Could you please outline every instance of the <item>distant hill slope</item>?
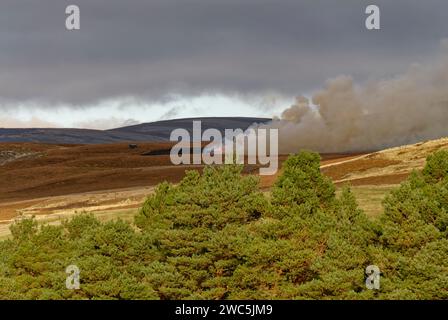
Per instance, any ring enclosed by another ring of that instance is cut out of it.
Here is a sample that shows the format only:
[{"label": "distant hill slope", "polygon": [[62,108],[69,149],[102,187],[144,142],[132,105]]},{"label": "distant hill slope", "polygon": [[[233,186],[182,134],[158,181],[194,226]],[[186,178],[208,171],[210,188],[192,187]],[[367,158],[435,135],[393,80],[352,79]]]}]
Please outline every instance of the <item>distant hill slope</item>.
[{"label": "distant hill slope", "polygon": [[216,128],[222,132],[226,129],[235,129],[240,128],[244,130],[255,123],[266,123],[272,119],[266,118],[234,117],[208,117],[206,118],[190,118],[160,121],[107,130],[74,129],[62,128],[48,128],[8,129],[0,128],[0,142],[29,142],[44,143],[67,144],[91,144],[112,143],[136,141],[161,142],[169,141],[171,131],[177,128],[183,128],[191,132],[193,120],[202,120],[202,130],[209,128]]},{"label": "distant hill slope", "polygon": [[439,150],[448,149],[448,138],[439,138],[441,139],[431,140],[414,144],[391,148],[363,155],[344,161],[334,163],[324,164],[321,168],[323,173],[331,177],[336,184],[341,184],[348,183],[352,185],[374,185],[397,184],[404,180],[413,170],[422,170],[425,164],[427,156]]}]

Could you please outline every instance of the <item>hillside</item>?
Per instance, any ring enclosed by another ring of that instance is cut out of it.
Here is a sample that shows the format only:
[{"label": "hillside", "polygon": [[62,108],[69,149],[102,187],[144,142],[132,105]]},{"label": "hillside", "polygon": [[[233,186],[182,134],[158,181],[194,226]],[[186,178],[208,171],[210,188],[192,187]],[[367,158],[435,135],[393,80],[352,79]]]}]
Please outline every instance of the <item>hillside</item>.
[{"label": "hillside", "polygon": [[439,139],[414,144],[387,149],[380,151],[363,155],[347,160],[334,163],[324,164],[321,168],[323,173],[331,177],[336,184],[365,185],[375,185],[396,184],[402,181],[414,170],[419,170],[423,168],[425,164],[426,157],[438,150],[444,149],[448,149],[448,138],[443,138]]},{"label": "hillside", "polygon": [[202,121],[202,127],[204,130],[208,128],[216,128],[222,132],[226,129],[235,129],[240,128],[244,130],[255,123],[264,123],[272,120],[268,118],[222,117],[210,118],[193,118],[169,120],[146,123],[107,130],[76,129],[68,128],[44,128],[12,129],[0,128],[0,142],[28,142],[52,144],[95,144],[146,141],[144,142],[164,142],[169,141],[170,134],[174,129],[183,128],[192,132],[192,121],[197,120]]},{"label": "hillside", "polygon": [[[163,181],[179,182],[187,169],[197,169],[202,170],[203,166],[172,166],[169,157],[164,150],[169,150],[171,143],[154,142],[156,143],[138,143],[138,148],[132,149],[125,143],[97,144],[93,145],[18,143],[0,143],[0,236],[8,232],[8,225],[19,215],[38,215],[41,219],[52,220],[57,216],[64,216],[84,211],[93,212],[106,218],[114,216],[131,216],[157,184]],[[367,154],[322,154],[321,171],[334,181],[337,186],[350,185],[361,207],[370,216],[376,216],[382,209],[382,201],[385,195],[407,177],[412,170],[423,168],[427,155],[435,151],[448,148],[448,139],[444,138]],[[277,176],[265,176],[261,178],[262,191],[269,192]],[[245,172],[256,173],[256,167],[247,166]],[[132,130],[145,130],[144,126],[135,126]],[[280,164],[286,159],[286,155],[281,155]],[[144,156],[149,153],[157,155]]]}]

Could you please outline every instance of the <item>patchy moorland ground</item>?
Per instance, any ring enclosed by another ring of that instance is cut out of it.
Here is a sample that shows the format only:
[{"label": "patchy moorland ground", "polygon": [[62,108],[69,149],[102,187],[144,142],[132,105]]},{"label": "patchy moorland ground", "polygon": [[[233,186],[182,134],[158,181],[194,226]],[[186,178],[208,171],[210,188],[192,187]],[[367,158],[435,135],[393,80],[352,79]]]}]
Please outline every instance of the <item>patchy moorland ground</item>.
[{"label": "patchy moorland ground", "polygon": [[[180,180],[187,169],[202,169],[202,166],[172,166],[166,151],[171,147],[169,143],[139,143],[137,148],[131,149],[128,144],[76,145],[61,145],[26,143],[2,143],[0,147],[0,238],[9,235],[9,224],[19,217],[35,215],[39,221],[55,223],[66,217],[81,212],[93,212],[103,220],[119,217],[130,220],[156,184],[162,181],[176,182]],[[448,139],[445,138],[371,153],[359,154],[340,154],[322,155],[322,172],[333,179],[338,187],[350,185],[360,205],[369,216],[375,216],[381,212],[383,199],[386,194],[409,175],[412,170],[422,168],[428,155],[440,149],[448,148]],[[261,178],[261,187],[268,193],[277,176],[266,176]],[[246,172],[257,172],[256,167],[247,167]],[[280,164],[285,160],[287,156],[280,156]],[[149,152],[157,155],[145,156]]]}]

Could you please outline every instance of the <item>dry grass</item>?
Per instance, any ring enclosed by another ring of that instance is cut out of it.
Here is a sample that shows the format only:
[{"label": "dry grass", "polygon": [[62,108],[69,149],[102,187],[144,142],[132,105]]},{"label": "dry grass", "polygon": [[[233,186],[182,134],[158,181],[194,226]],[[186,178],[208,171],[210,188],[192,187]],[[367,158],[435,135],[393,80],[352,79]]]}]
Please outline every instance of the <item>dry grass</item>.
[{"label": "dry grass", "polygon": [[351,180],[358,177],[362,175],[368,176],[374,173],[376,174],[385,170],[380,170],[402,163],[398,160],[393,160],[385,158],[380,158],[368,159],[364,157],[355,161],[350,161],[344,162],[334,165],[322,167],[322,172],[326,175],[330,176],[334,181],[342,181]]},{"label": "dry grass", "polygon": [[[378,217],[383,211],[382,201],[389,192],[398,187],[398,185],[384,185],[380,186],[370,185],[366,185],[364,186],[353,186],[350,188],[355,196],[359,206],[366,214],[368,216],[372,218]],[[338,188],[337,194],[338,196],[343,188]]]},{"label": "dry grass", "polygon": [[414,170],[420,170],[424,167],[427,156],[439,150],[448,149],[448,138],[444,138],[435,140],[389,149],[360,156],[349,160],[322,166],[322,172],[332,178],[336,184],[340,184],[348,182],[354,185],[371,185],[396,184],[402,181]]},{"label": "dry grass", "polygon": [[[61,219],[82,212],[92,212],[102,219],[107,220],[119,217],[131,221],[133,216],[150,192],[151,187],[162,181],[177,182],[182,178],[187,169],[200,169],[204,166],[172,166],[168,155],[142,156],[145,151],[170,149],[170,144],[158,143],[139,143],[138,149],[129,149],[128,144],[80,145],[51,145],[27,143],[1,143],[0,152],[7,161],[0,165],[0,237],[7,235],[9,225],[18,215],[25,216],[36,215],[41,222],[59,223]],[[448,138],[444,138],[367,154],[332,154],[322,155],[322,172],[333,179],[338,188],[346,184],[350,184],[360,206],[369,216],[375,217],[383,211],[381,202],[386,194],[406,178],[412,170],[422,168],[428,155],[438,150],[448,148]],[[278,175],[261,177],[261,188],[268,194]],[[244,173],[258,173],[257,167],[247,166]],[[280,165],[286,160],[287,156],[280,156]],[[26,155],[18,158],[10,161],[11,156]]]},{"label": "dry grass", "polygon": [[[106,190],[99,192],[93,192],[50,197],[38,199],[31,201],[21,201],[10,203],[4,203],[0,205],[0,212],[2,212],[2,218],[0,221],[0,239],[9,236],[9,225],[17,219],[33,217],[40,223],[58,224],[63,220],[81,213],[94,213],[101,221],[106,221],[117,218],[132,222],[135,214],[141,206],[148,195],[153,192],[152,186],[119,190]],[[4,214],[6,210],[9,210],[9,215]]]}]

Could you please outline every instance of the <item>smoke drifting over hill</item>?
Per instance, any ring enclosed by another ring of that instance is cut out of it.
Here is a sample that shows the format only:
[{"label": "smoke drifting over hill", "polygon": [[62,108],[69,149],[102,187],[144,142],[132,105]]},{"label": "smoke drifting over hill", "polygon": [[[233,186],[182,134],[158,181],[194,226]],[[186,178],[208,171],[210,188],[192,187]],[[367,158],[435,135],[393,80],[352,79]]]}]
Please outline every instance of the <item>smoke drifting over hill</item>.
[{"label": "smoke drifting over hill", "polygon": [[283,112],[280,118],[273,121],[270,127],[279,129],[280,145],[280,152],[294,152],[304,148],[324,152],[337,152],[371,150],[445,136],[448,134],[448,48],[445,42],[444,52],[433,62],[423,65],[414,65],[403,74],[390,78],[357,86],[351,76],[341,76],[328,80],[324,88],[313,95],[311,99],[299,95],[294,104]]}]

